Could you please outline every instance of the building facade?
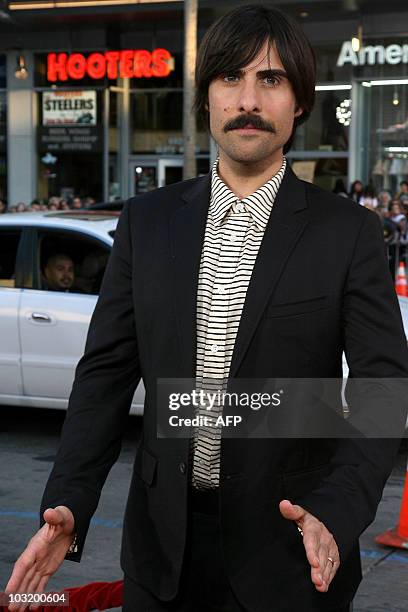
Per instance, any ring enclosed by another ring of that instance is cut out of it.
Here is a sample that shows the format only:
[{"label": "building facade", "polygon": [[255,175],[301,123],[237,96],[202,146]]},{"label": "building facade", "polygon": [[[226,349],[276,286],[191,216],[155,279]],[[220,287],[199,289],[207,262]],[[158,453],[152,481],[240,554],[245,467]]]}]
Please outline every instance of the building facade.
[{"label": "building facade", "polygon": [[[56,195],[68,198],[77,195],[105,201],[128,197],[182,179],[183,151],[182,115],[183,109],[183,3],[175,1],[109,6],[109,0],[94,7],[81,6],[81,0],[69,3],[70,7],[46,8],[50,2],[9,2],[10,20],[0,21],[0,198],[6,198],[10,205]],[[315,109],[307,123],[299,127],[289,158],[298,174],[328,189],[333,189],[337,179],[342,179],[347,186],[355,179],[395,192],[400,181],[408,178],[408,9],[405,1],[389,3],[388,12],[377,0],[357,2],[359,11],[347,0],[326,0],[327,12],[322,12],[320,3],[306,0],[302,3],[288,2],[271,2],[296,16],[302,23],[316,51],[318,75]],[[204,126],[198,125],[196,156],[198,174],[207,173],[216,150]],[[199,39],[212,21],[238,3],[226,0],[220,9],[215,1],[203,0],[199,4]],[[360,34],[360,51],[354,51],[350,40]]]}]

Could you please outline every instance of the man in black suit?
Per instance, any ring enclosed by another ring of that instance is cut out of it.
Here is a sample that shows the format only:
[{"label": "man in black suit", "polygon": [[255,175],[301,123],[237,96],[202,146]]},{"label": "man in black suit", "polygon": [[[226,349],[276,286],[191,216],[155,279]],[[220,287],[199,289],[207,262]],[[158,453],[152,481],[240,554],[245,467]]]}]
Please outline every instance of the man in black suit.
[{"label": "man in black suit", "polygon": [[[141,376],[146,388],[143,434],[136,456],[124,523],[121,561],[125,576],[125,611],[165,610],[243,612],[348,611],[361,578],[358,537],[374,517],[399,444],[396,439],[318,438],[233,439],[198,426],[189,437],[157,437],[157,419],[167,407],[159,402],[157,379],[196,379],[198,388],[212,381],[282,378],[341,378],[343,349],[354,379],[396,379],[408,376],[407,350],[397,301],[389,275],[379,222],[371,211],[297,179],[285,159],[298,124],[308,118],[314,102],[315,64],[313,51],[298,24],[275,9],[253,6],[235,9],[212,26],[201,44],[197,68],[197,110],[204,116],[219,147],[219,158],[209,175],[150,192],[128,202],[121,215],[112,252],[88,336],[85,354],[78,366],[58,455],[43,498],[44,524],[17,562],[7,590],[40,591],[66,556],[79,562],[89,524],[107,474],[117,457],[132,395]],[[367,382],[361,395],[368,405],[378,403],[378,385]],[[383,382],[384,394],[392,390]]]}]

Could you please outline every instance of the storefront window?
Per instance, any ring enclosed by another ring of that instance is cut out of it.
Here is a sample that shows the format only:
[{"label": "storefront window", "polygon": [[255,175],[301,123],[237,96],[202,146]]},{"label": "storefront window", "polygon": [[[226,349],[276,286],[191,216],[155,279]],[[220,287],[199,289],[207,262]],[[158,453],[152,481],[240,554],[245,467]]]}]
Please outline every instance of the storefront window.
[{"label": "storefront window", "polygon": [[160,153],[178,153],[182,140],[182,115],[183,95],[182,91],[171,92],[165,91],[145,92],[132,94],[131,105],[131,115],[132,133],[131,150],[135,153],[145,153],[149,152]]},{"label": "storefront window", "polygon": [[[130,189],[131,195],[139,195],[163,186],[178,182],[183,180],[183,158],[181,155],[177,156],[152,156],[134,156],[130,164],[130,169],[131,185]],[[209,172],[209,158],[206,156],[201,156],[196,158],[197,166],[197,176],[205,174]]]},{"label": "storefront window", "polygon": [[[315,48],[317,64],[317,78],[318,86],[313,110],[307,122],[297,128],[295,137],[288,157],[300,177],[330,191],[336,190],[347,191],[348,187],[348,169],[349,143],[351,119],[351,84],[352,70],[350,66],[337,66],[337,61],[341,48],[341,42]],[[339,86],[346,86],[342,89],[338,89]]]},{"label": "storefront window", "polygon": [[347,184],[348,166],[348,161],[347,157],[326,157],[320,158],[312,155],[305,157],[298,157],[294,158],[289,153],[288,158],[296,175],[301,179],[312,183],[328,191],[346,192],[348,188]]},{"label": "storefront window", "polygon": [[[159,91],[155,90],[151,92],[145,91],[132,93],[131,102],[131,110],[132,132],[131,149],[134,154],[146,153],[167,154],[181,154],[183,150],[183,135],[182,131],[183,117],[183,92],[177,90],[173,91],[169,90]],[[197,154],[209,151],[209,135],[200,127],[197,133]]]},{"label": "storefront window", "polygon": [[338,67],[337,62],[342,46],[342,42],[340,41],[334,44],[323,46],[320,45],[314,48],[316,56],[316,66],[317,82],[325,83],[334,82],[342,82],[346,83],[350,81],[351,75],[351,67],[348,63]]},{"label": "storefront window", "polygon": [[291,149],[301,151],[348,151],[350,118],[347,112],[351,112],[350,95],[350,90],[341,90],[339,91],[317,91],[315,106],[310,117],[306,123],[301,125],[297,130],[295,140]]},{"label": "storefront window", "polygon": [[350,90],[331,90],[317,91],[315,105],[311,115],[307,122],[297,128],[294,141],[288,157],[294,164],[294,170],[298,172],[300,177],[330,191],[336,190],[347,191],[348,187],[348,171],[349,135],[351,120],[351,99]]},{"label": "storefront window", "polygon": [[39,99],[38,158],[39,169],[38,176],[38,195],[46,199],[54,195],[70,199],[75,196],[102,200],[102,167],[103,139],[102,116],[102,92],[82,89],[62,90],[58,89],[40,92]]},{"label": "storefront window", "polygon": [[371,182],[376,190],[386,189],[393,195],[398,192],[400,181],[408,179],[408,83],[375,84],[375,80],[358,84],[358,114],[356,118],[358,129],[358,150],[362,152],[360,157],[357,161],[358,177],[365,183]]}]

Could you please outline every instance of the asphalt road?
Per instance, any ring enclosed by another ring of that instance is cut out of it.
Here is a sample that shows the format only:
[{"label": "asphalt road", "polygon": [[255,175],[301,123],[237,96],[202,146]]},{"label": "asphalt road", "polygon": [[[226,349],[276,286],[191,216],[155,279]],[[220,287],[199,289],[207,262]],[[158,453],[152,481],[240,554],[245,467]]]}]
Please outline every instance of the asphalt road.
[{"label": "asphalt road", "polygon": [[[57,449],[59,433],[64,416],[64,412],[27,409],[1,406],[0,445],[1,454],[0,469],[0,592],[4,588],[15,560],[38,526],[38,509],[44,485],[50,470]],[[65,562],[47,588],[59,590],[71,586],[77,586],[96,581],[113,581],[122,577],[119,561],[122,519],[129,486],[133,461],[141,430],[141,418],[130,417],[120,457],[109,476],[103,492],[100,504],[90,529],[81,564]],[[361,538],[363,568],[365,577],[356,597],[355,612],[408,612],[408,551],[381,548],[374,543],[374,536],[395,524],[398,516],[406,468],[406,452],[398,457],[398,463],[387,485],[376,521]]]}]

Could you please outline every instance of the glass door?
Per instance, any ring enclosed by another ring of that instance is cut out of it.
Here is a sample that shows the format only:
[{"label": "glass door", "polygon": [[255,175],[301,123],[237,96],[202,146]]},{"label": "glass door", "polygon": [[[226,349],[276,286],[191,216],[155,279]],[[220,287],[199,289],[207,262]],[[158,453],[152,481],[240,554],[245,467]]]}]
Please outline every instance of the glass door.
[{"label": "glass door", "polygon": [[130,196],[139,195],[163,186],[171,184],[183,180],[183,160],[175,158],[147,158],[133,158],[130,163],[129,173],[130,181],[130,186],[129,190]]},{"label": "glass door", "polygon": [[183,159],[168,159],[162,159],[158,160],[158,177],[159,187],[167,185],[178,182],[183,180]]},{"label": "glass door", "polygon": [[134,161],[130,163],[130,188],[129,193],[130,197],[151,191],[157,188],[157,163],[154,161],[148,161],[144,164],[143,161]]},{"label": "glass door", "polygon": [[387,190],[392,197],[399,191],[401,181],[408,180],[408,78],[398,80],[379,80],[365,81],[358,84],[358,105],[354,116],[357,123],[357,150],[360,154],[357,164],[357,178],[362,180],[364,184],[370,183],[376,191]]}]

